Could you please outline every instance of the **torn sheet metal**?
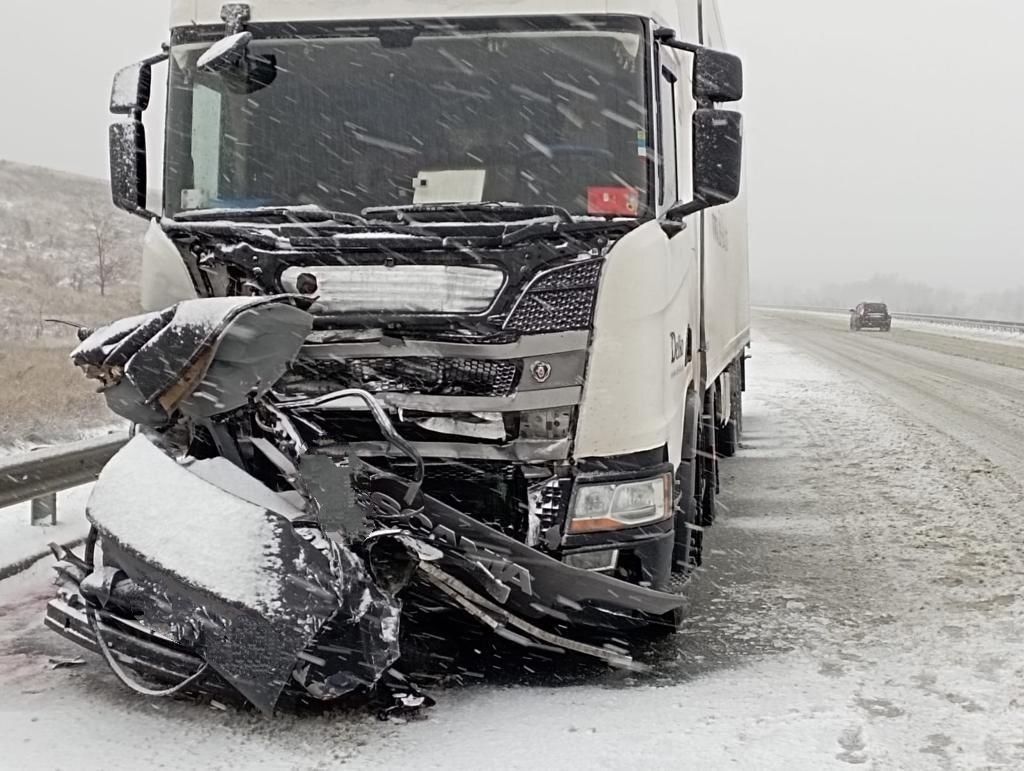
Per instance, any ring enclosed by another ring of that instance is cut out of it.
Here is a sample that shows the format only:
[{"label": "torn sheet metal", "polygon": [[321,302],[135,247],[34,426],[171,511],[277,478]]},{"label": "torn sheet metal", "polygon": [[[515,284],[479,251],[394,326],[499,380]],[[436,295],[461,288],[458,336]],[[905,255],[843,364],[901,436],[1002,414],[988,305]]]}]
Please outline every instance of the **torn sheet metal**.
[{"label": "torn sheet metal", "polygon": [[[339,693],[361,686],[370,688],[398,656],[399,603],[375,586],[360,559],[344,546],[325,540],[312,544],[281,515],[233,495],[199,477],[164,454],[143,436],[136,436],[104,469],[89,500],[88,517],[102,535],[104,555],[153,596],[155,613],[173,640],[194,650],[234,687],[261,710],[271,712],[304,656],[312,655],[318,670],[311,676],[307,667],[302,676],[322,690]],[[330,657],[306,652],[324,644],[324,639],[334,640]]]},{"label": "torn sheet metal", "polygon": [[301,517],[306,513],[287,497],[272,490],[264,484],[224,458],[216,457],[208,459],[187,461],[183,466],[190,472],[204,481],[237,498],[291,520]]},{"label": "torn sheet metal", "polygon": [[239,408],[253,396],[265,393],[284,373],[312,328],[312,316],[293,304],[297,299],[286,296],[207,298],[186,301],[163,311],[126,319],[94,332],[71,353],[72,362],[102,383],[111,410],[135,422],[160,426],[178,409],[194,417],[207,417]]},{"label": "torn sheet metal", "polygon": [[476,413],[468,418],[440,416],[431,416],[408,419],[407,422],[436,433],[484,440],[499,441],[506,439],[506,430],[502,413]]},{"label": "torn sheet metal", "polygon": [[[460,580],[481,586],[510,613],[536,621],[563,619],[578,628],[608,629],[617,627],[626,630],[649,624],[651,619],[675,612],[686,603],[683,597],[624,582],[608,576],[571,567],[481,522],[429,495],[420,494],[413,506],[399,504],[396,499],[408,485],[406,481],[378,469],[361,459],[351,460],[357,487],[371,491],[372,507],[369,516],[377,521],[399,527],[441,550],[445,556],[440,566]],[[493,589],[486,576],[508,591]]]}]

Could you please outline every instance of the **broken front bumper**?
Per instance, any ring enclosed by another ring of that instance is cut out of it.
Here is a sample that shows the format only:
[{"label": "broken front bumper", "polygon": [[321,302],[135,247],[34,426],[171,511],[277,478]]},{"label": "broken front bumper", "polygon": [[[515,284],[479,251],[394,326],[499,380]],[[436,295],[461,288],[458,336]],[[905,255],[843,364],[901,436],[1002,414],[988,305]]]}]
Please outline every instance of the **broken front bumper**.
[{"label": "broken front bumper", "polygon": [[[443,556],[439,564],[445,571],[474,589],[508,612],[537,624],[567,634],[605,633],[611,631],[625,632],[659,623],[672,624],[672,617],[684,604],[683,597],[630,583],[596,572],[571,566],[530,547],[428,495],[422,495],[422,509],[402,520],[394,522],[415,537],[439,549]],[[659,533],[648,541],[653,548],[671,550],[672,540]],[[360,461],[355,461],[357,474],[370,468]],[[382,472],[374,471],[378,478],[388,478]],[[392,477],[398,487],[404,483]]]},{"label": "broken front bumper", "polygon": [[[683,598],[567,565],[421,492],[415,484],[351,458],[354,482],[369,480],[370,497],[359,496],[366,524],[346,534],[344,543],[309,534],[311,527],[270,509],[283,507],[273,493],[234,467],[182,466],[139,435],[106,467],[94,490],[88,511],[111,567],[80,563],[83,575],[122,575],[107,586],[79,578],[75,592],[67,586],[47,608],[46,625],[77,644],[103,654],[116,673],[118,665],[160,683],[190,682],[209,665],[209,673],[196,681],[197,690],[241,694],[265,712],[271,712],[286,690],[305,689],[314,699],[329,700],[373,685],[398,657],[398,628],[403,586],[411,575],[436,598],[465,612],[502,637],[528,647],[590,656],[616,666],[633,666],[628,651],[608,643],[613,634],[661,623],[672,624]],[[273,591],[272,603],[249,599],[250,581],[235,578],[255,575]],[[231,523],[242,529],[268,522],[274,534],[269,540],[235,537]],[[383,542],[394,546],[379,559],[374,549]],[[135,593],[115,596],[119,579]],[[134,501],[148,504],[127,509],[126,490]],[[405,573],[406,579],[393,585],[388,577]],[[267,545],[272,545],[275,558],[267,561]],[[205,539],[212,548],[196,551]]]},{"label": "broken front bumper", "polygon": [[[138,624],[120,617],[108,615],[98,621],[109,650],[121,665],[130,668],[149,681],[162,684],[178,683],[189,677],[204,664],[201,658],[167,638],[157,635]],[[80,599],[56,598],[47,604],[44,620],[45,626],[68,640],[99,655],[100,647]],[[203,679],[200,688],[203,692],[229,699],[237,697],[237,692],[221,679],[211,675]]]}]

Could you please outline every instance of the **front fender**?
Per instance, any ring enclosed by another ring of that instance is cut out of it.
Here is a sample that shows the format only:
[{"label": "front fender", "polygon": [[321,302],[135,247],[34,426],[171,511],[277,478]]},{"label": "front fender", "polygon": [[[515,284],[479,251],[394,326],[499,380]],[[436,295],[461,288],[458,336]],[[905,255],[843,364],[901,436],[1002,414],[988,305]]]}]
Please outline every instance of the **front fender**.
[{"label": "front fender", "polygon": [[609,253],[600,286],[582,404],[579,417],[574,454],[578,458],[596,458],[628,454],[667,447],[673,463],[677,463],[682,431],[685,393],[692,376],[696,330],[690,329],[697,277],[696,262],[678,254],[658,223],[652,220],[621,239]]}]

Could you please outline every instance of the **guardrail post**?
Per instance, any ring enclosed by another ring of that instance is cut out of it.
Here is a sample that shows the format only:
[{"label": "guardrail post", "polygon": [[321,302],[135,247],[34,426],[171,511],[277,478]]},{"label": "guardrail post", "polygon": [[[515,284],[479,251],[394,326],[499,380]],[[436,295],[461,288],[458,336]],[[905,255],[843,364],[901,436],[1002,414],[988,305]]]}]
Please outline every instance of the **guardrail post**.
[{"label": "guardrail post", "polygon": [[[57,525],[57,497],[56,493],[50,493],[39,498],[36,498],[31,501],[31,524],[34,526],[40,526],[48,524],[53,525]],[[49,518],[49,522],[45,521]]]},{"label": "guardrail post", "polygon": [[81,441],[66,445],[42,448],[17,456],[0,456],[0,508],[28,502],[38,499],[45,501],[50,494],[95,481],[102,468],[126,443],[128,437],[122,434]]}]

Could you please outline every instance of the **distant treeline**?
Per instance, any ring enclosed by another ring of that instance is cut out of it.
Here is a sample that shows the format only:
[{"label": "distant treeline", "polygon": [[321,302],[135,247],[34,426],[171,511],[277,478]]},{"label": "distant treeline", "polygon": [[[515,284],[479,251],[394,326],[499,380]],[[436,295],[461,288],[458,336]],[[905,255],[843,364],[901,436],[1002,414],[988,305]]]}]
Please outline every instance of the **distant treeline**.
[{"label": "distant treeline", "polygon": [[896,275],[878,274],[866,280],[844,284],[828,284],[812,290],[787,287],[753,287],[753,299],[756,304],[840,308],[847,308],[863,301],[885,302],[894,310],[903,312],[955,316],[1019,322],[1024,321],[1024,286],[1000,291],[974,294],[930,287],[924,283],[908,280]]}]

